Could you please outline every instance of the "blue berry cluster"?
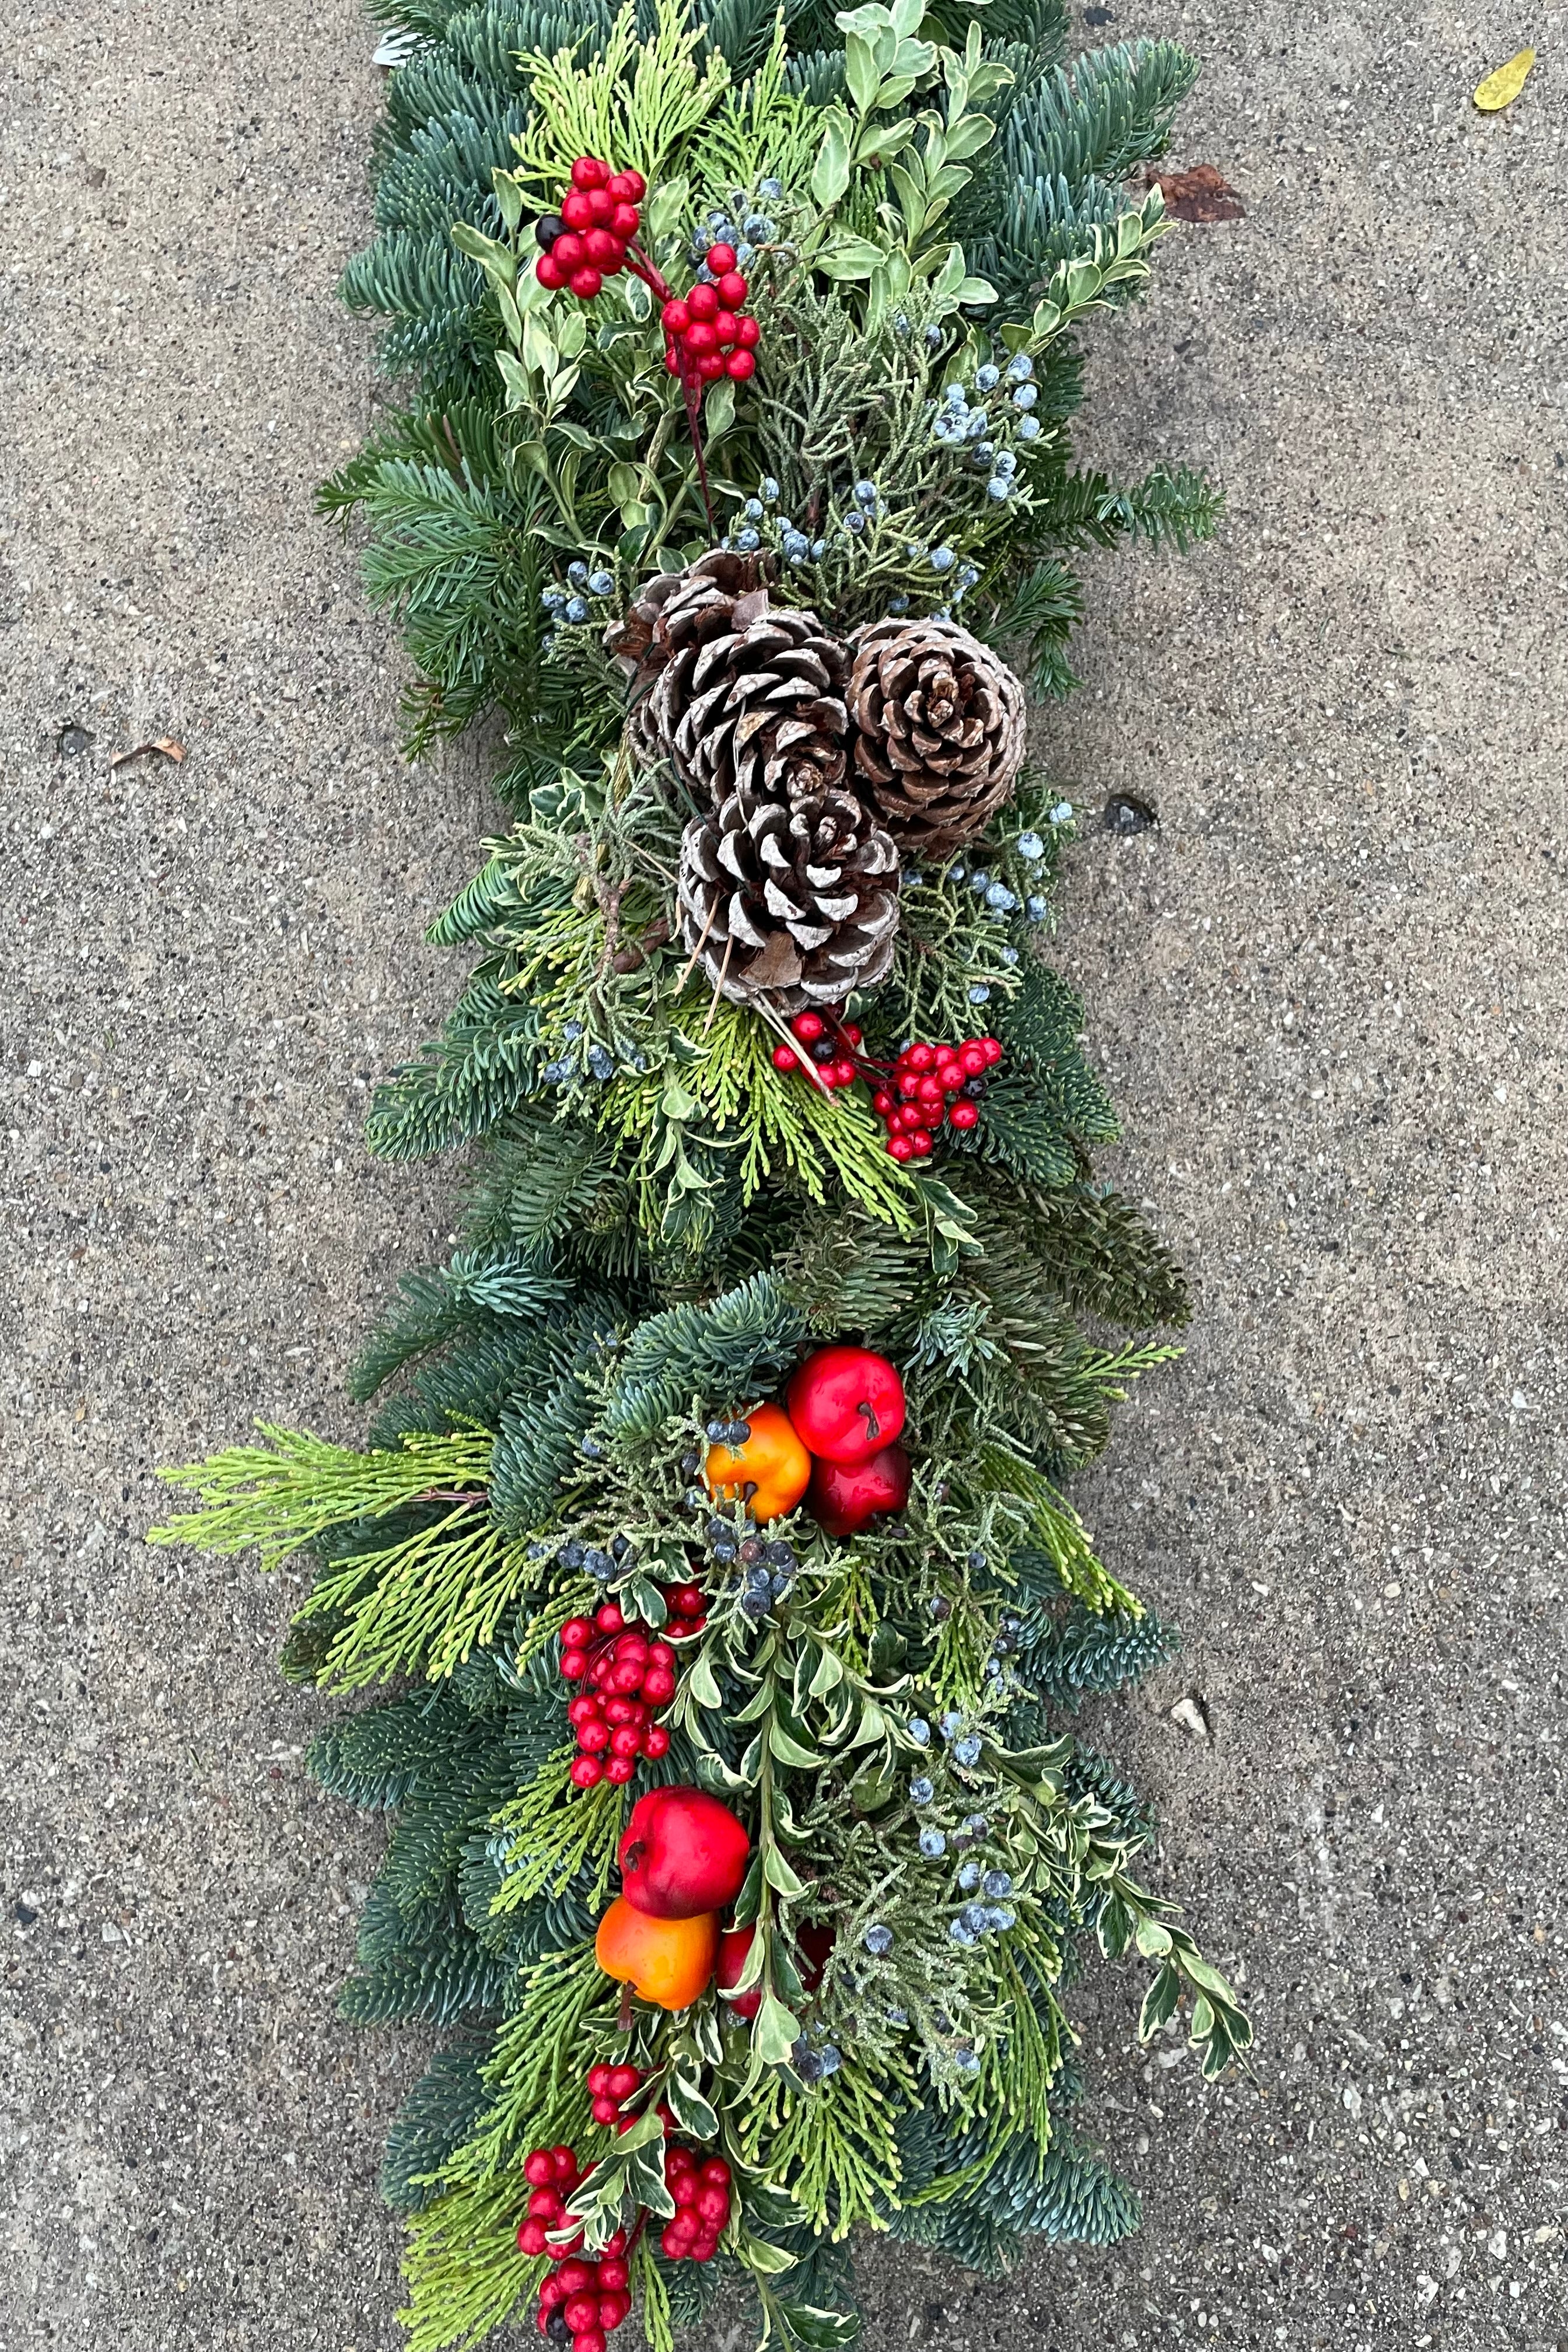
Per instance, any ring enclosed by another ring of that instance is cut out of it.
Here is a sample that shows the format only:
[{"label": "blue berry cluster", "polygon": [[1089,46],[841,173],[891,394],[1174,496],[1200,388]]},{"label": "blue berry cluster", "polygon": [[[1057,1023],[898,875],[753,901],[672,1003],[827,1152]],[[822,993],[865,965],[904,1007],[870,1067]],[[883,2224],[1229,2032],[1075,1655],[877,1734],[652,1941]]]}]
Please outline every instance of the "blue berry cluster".
[{"label": "blue berry cluster", "polygon": [[804,2033],[792,2046],[791,2056],[795,2071],[805,2084],[814,2085],[836,2073],[841,2064],[841,2053],[836,2045],[826,2041],[816,2048]]},{"label": "blue berry cluster", "polygon": [[[616,1066],[615,1055],[602,1043],[595,1041],[588,1046],[585,1060],[588,1072],[598,1083],[606,1084],[615,1076]],[[559,1087],[571,1083],[578,1075],[578,1064],[568,1052],[542,1066],[541,1076],[544,1084]],[[574,1020],[563,1024],[563,1040],[568,1048],[577,1046],[584,1034],[584,1024]],[[644,1056],[634,1056],[634,1067],[644,1067]]]},{"label": "blue berry cluster", "polygon": [[567,569],[567,587],[552,584],[542,591],[541,601],[549,616],[556,625],[582,625],[591,619],[588,598],[602,600],[613,594],[616,583],[613,573],[604,568],[593,569],[584,561],[575,561]]},{"label": "blue berry cluster", "polygon": [[[711,278],[706,260],[707,250],[716,242],[727,244],[735,251],[737,268],[743,271],[753,258],[757,247],[773,242],[778,234],[776,224],[767,214],[752,207],[746,190],[731,189],[727,197],[728,210],[714,208],[691,227],[690,256],[700,282]],[[772,177],[761,180],[756,192],[759,204],[777,204],[784,198],[784,184]]]},{"label": "blue berry cluster", "polygon": [[751,1538],[739,1546],[739,1556],[744,1571],[741,1607],[743,1615],[755,1623],[767,1614],[774,1602],[789,1594],[799,1565],[794,1546],[784,1538],[765,1542],[759,1538]]},{"label": "blue berry cluster", "polygon": [[570,1538],[556,1549],[545,1542],[530,1545],[529,1557],[538,1559],[552,1559],[557,1566],[574,1573],[585,1573],[600,1581],[607,1581],[612,1576],[635,1565],[637,1558],[634,1548],[624,1535],[617,1535],[606,1548]]},{"label": "blue berry cluster", "polygon": [[[1026,353],[1018,353],[1003,371],[988,362],[976,371],[972,386],[957,381],[948,384],[932,415],[931,436],[940,446],[963,454],[972,467],[986,475],[987,498],[1001,505],[1016,493],[1018,456],[999,437],[1007,433],[1026,444],[1038,438],[1043,428],[1031,413],[1039,394],[1033,382],[1034,363]],[[987,396],[998,394],[994,411]]]}]

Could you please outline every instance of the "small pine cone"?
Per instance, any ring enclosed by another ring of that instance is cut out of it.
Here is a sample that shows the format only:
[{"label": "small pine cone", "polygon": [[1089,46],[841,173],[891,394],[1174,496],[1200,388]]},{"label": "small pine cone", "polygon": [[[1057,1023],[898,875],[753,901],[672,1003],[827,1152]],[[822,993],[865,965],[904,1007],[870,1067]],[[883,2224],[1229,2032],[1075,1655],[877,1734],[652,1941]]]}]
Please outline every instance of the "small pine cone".
[{"label": "small pine cone", "polygon": [[606,645],[631,681],[634,739],[647,755],[668,757],[685,783],[716,805],[734,791],[781,801],[842,785],[847,771],[846,650],[811,613],[773,607],[758,560],[715,550],[681,574],[666,575],[649,584]]},{"label": "small pine cone", "polygon": [[891,839],[847,792],[829,791],[804,794],[788,803],[731,793],[717,811],[687,825],[677,894],[685,947],[727,998],[744,1003],[765,991],[787,1011],[842,1003],[852,989],[875,986],[890,968],[899,920],[899,856]]},{"label": "small pine cone", "polygon": [[905,623],[890,619],[868,625],[855,634],[849,693],[858,788],[904,846],[915,852],[945,855],[979,832],[1012,791],[1025,756],[1026,715],[1024,689],[1018,679],[993,652],[953,622],[931,618]]}]

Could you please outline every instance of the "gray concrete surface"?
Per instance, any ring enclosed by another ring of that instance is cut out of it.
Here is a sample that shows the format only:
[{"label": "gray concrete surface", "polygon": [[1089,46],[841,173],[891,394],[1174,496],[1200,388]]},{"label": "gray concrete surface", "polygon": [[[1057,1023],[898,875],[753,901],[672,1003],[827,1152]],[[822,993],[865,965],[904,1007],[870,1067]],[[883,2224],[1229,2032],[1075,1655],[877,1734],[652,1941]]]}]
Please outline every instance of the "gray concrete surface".
[{"label": "gray concrete surface", "polygon": [[[1128,1123],[1120,1171],[1184,1244],[1202,1300],[1189,1356],[1138,1398],[1085,1504],[1112,1557],[1190,1631],[1184,1662],[1096,1726],[1161,1802],[1164,1878],[1251,1992],[1259,2031],[1256,2082],[1205,2091],[1177,2053],[1130,2059],[1131,1977],[1095,1980],[1085,2047],[1105,2139],[1145,2193],[1145,2232],[1113,2254],[1044,2258],[999,2292],[900,2254],[867,2262],[872,2352],[906,2344],[1393,2348],[1567,2345],[1568,2021],[1561,1880],[1564,818],[1563,11],[1303,15],[1278,1],[1124,9],[1101,31],[1178,30],[1208,61],[1181,158],[1219,162],[1246,196],[1246,222],[1173,236],[1157,301],[1100,347],[1090,436],[1108,451],[1199,457],[1231,492],[1223,541],[1193,562],[1125,561],[1100,572],[1080,700],[1048,726],[1058,772],[1088,806],[1126,783],[1159,803],[1157,832],[1090,841],[1077,860],[1062,938]],[[468,866],[486,801],[466,760],[405,772],[395,754],[399,653],[360,600],[353,555],[310,518],[310,487],[363,432],[374,396],[367,342],[330,298],[367,218],[363,164],[379,91],[354,0],[241,12],[44,5],[7,38],[0,139],[6,270],[0,610],[6,873],[4,1453],[10,1487],[0,2352],[392,2352],[397,2234],[373,2194],[380,2129],[420,2056],[416,2036],[350,2035],[331,2007],[379,1837],[304,1785],[299,1757],[321,1710],[273,1672],[290,1591],[236,1566],[144,1551],[152,1470],[275,1416],[348,1433],[340,1370],[389,1275],[440,1237],[443,1183],[367,1165],[356,1139],[368,1080],[426,1031],[452,985],[417,930]],[[1528,37],[1544,58],[1511,118],[1482,123],[1468,89]],[[156,734],[185,743],[185,764],[113,757]],[[1213,1726],[1204,1741],[1168,1714],[1194,1695]]]}]

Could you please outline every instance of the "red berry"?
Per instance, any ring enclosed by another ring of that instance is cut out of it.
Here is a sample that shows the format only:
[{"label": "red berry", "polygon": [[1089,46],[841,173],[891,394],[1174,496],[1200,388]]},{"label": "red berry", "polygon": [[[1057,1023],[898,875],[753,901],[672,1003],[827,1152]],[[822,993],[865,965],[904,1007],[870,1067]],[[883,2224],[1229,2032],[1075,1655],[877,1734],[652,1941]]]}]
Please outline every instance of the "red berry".
[{"label": "red berry", "polygon": [[524,2221],[518,2230],[517,2241],[519,2251],[532,2257],[545,2252],[547,2248],[547,2233],[542,2223],[533,2220]]},{"label": "red berry", "polygon": [[542,2311],[547,2312],[566,2300],[568,2292],[562,2283],[559,2273],[550,2273],[541,2281],[539,2290],[539,2302]]},{"label": "red berry", "polygon": [[931,1134],[922,1129],[912,1131],[910,1137],[914,1157],[921,1158],[929,1156],[932,1149],[932,1139]]},{"label": "red berry", "polygon": [[623,1786],[628,1783],[633,1777],[637,1768],[635,1757],[616,1756],[605,1767],[605,1778],[613,1785]]},{"label": "red berry", "polygon": [[727,361],[723,362],[724,371],[732,381],[741,382],[748,381],[755,372],[755,361],[752,351],[744,348],[731,351]]},{"label": "red berry", "polygon": [[826,1025],[821,1016],[815,1012],[807,1010],[797,1013],[790,1023],[792,1034],[803,1044],[811,1045],[823,1036]]},{"label": "red berry", "polygon": [[847,1056],[841,1056],[829,1066],[833,1074],[834,1081],[838,1087],[847,1086],[855,1082],[857,1072],[855,1063]]},{"label": "red berry", "polygon": [[624,245],[637,234],[640,225],[640,214],[636,205],[621,201],[616,205],[607,226]]},{"label": "red berry", "polygon": [[624,245],[607,227],[596,226],[589,231],[584,240],[584,247],[587,261],[605,273],[613,275],[623,266],[625,258]]},{"label": "red berry", "polygon": [[700,2263],[705,2263],[714,2259],[718,2250],[717,2237],[704,2237],[691,2247],[691,2259]]},{"label": "red berry", "polygon": [[547,2149],[538,2149],[529,2155],[523,2168],[524,2177],[532,2187],[546,2187],[552,2183],[555,2176],[552,2153]]},{"label": "red berry", "polygon": [[754,349],[761,340],[761,329],[758,320],[748,313],[738,318],[736,328],[736,340],[739,347],[747,350]]},{"label": "red berry", "polygon": [[587,1756],[597,1756],[609,1747],[612,1736],[610,1727],[601,1719],[585,1723],[578,1727],[578,1744]]},{"label": "red berry", "polygon": [[581,1649],[572,1649],[563,1652],[561,1658],[561,1672],[564,1679],[578,1680],[587,1672],[589,1661],[586,1652]]},{"label": "red berry", "polygon": [[700,2219],[712,2226],[721,2229],[729,2221],[730,2199],[726,2189],[714,2186],[703,2186],[698,2198],[696,2209]]},{"label": "red berry", "polygon": [[674,343],[667,346],[664,362],[667,372],[677,376],[681,373],[682,362]]},{"label": "red berry", "polygon": [[573,272],[569,281],[571,290],[579,299],[587,300],[595,299],[601,290],[603,281],[601,272],[595,268],[585,266]]},{"label": "red berry", "polygon": [[675,1662],[675,1653],[668,1641],[662,1638],[656,1638],[648,1643],[648,1665],[668,1670],[673,1668]]},{"label": "red berry", "polygon": [[684,341],[689,352],[700,356],[713,353],[717,347],[717,334],[713,324],[697,319],[688,331]]},{"label": "red berry", "polygon": [[595,1756],[585,1753],[579,1755],[571,1766],[569,1777],[574,1786],[580,1790],[585,1790],[597,1785],[603,1775],[603,1769]]},{"label": "red berry", "polygon": [[609,169],[602,161],[588,155],[584,155],[575,160],[572,165],[571,175],[573,185],[579,190],[590,190],[605,187],[610,176]]},{"label": "red berry", "polygon": [[627,199],[634,203],[640,203],[647,192],[647,183],[643,175],[634,168],[628,167],[616,176],[625,183],[625,194]]},{"label": "red berry", "polygon": [[691,1617],[701,1615],[705,1611],[705,1597],[700,1588],[690,1582],[674,1588],[669,1596],[670,1604],[680,1614]]},{"label": "red berry", "polygon": [[569,2299],[563,2306],[563,2314],[567,2326],[574,2333],[598,2325],[598,2304],[596,2296],[585,2289]]},{"label": "red berry", "polygon": [[669,2259],[678,2260],[683,2258],[687,2251],[688,2241],[684,2233],[679,2232],[673,2221],[666,2225],[660,2235],[661,2249]]},{"label": "red berry", "polygon": [[591,1643],[595,1628],[589,1619],[580,1616],[575,1616],[567,1620],[561,1629],[560,1639],[563,1650],[585,1647]]},{"label": "red berry", "polygon": [[909,1160],[913,1155],[913,1148],[908,1134],[897,1133],[890,1138],[886,1148],[889,1155],[901,1162]]},{"label": "red berry", "polygon": [[604,2330],[595,2322],[595,2326],[578,2331],[573,2336],[573,2352],[606,2352],[606,2339]]},{"label": "red berry", "polygon": [[747,299],[748,288],[746,279],[738,271],[731,270],[720,276],[718,281],[718,292],[721,302],[730,311],[739,311]]},{"label": "red berry", "polygon": [[600,1631],[606,1633],[619,1632],[624,1628],[626,1621],[618,1604],[612,1601],[602,1604],[595,1611],[595,1622]]},{"label": "red berry", "polygon": [[879,1088],[872,1097],[872,1108],[879,1117],[885,1118],[896,1108],[895,1097],[884,1088]]},{"label": "red berry", "polygon": [[557,2180],[574,2184],[579,2177],[579,2168],[575,2151],[567,2144],[558,2144],[550,2151]]},{"label": "red berry", "polygon": [[579,2260],[567,2260],[562,2264],[558,2275],[565,2294],[574,2294],[594,2286],[596,2279],[596,2265]]},{"label": "red berry", "polygon": [[627,2240],[627,2233],[624,2228],[618,2228],[605,2242],[605,2253],[613,2257],[621,2255],[626,2250]]},{"label": "red berry", "polygon": [[984,1055],[987,1066],[994,1066],[1003,1058],[1005,1050],[1001,1042],[994,1036],[988,1035],[977,1041]]},{"label": "red berry", "polygon": [[560,217],[569,231],[583,232],[594,226],[595,216],[587,192],[573,188],[563,200],[560,210]]},{"label": "red berry", "polygon": [[645,1728],[642,1735],[642,1754],[652,1761],[663,1757],[668,1751],[670,1742],[668,1731],[663,1726],[654,1725]]},{"label": "red berry", "polygon": [[679,299],[673,299],[664,303],[661,313],[661,321],[668,334],[674,336],[684,334],[691,322],[691,315],[685,301]]},{"label": "red berry", "polygon": [[599,2305],[599,2326],[608,2333],[620,2326],[628,2315],[631,2307],[630,2294],[611,2292],[601,2295]]},{"label": "red berry", "polygon": [[958,1058],[963,1070],[968,1076],[979,1076],[988,1065],[983,1046],[976,1041],[971,1041],[961,1049]]},{"label": "red berry", "polygon": [[592,221],[595,225],[606,225],[615,211],[616,200],[605,187],[601,186],[589,192],[587,199]]},{"label": "red berry", "polygon": [[916,1088],[916,1097],[921,1104],[940,1104],[943,1098],[943,1089],[940,1077],[928,1074],[921,1078]]},{"label": "red berry", "polygon": [[585,2078],[585,2086],[592,2097],[603,2096],[609,2091],[612,2068],[607,2063],[599,2062],[590,2068]]},{"label": "red berry", "polygon": [[637,202],[644,190],[639,175],[618,170],[610,174],[605,184],[609,194],[616,202]]},{"label": "red berry", "polygon": [[665,1705],[675,1694],[676,1677],[667,1669],[650,1667],[647,1672],[643,1685],[644,1696],[651,1706]]},{"label": "red berry", "polygon": [[721,350],[729,350],[734,347],[736,336],[736,321],[732,314],[721,309],[713,322],[718,345]]},{"label": "red berry", "polygon": [[701,2167],[701,2177],[705,2184],[711,2186],[727,2187],[731,2179],[731,2168],[722,2158],[715,2157],[706,2159]]},{"label": "red berry", "polygon": [[582,236],[574,232],[566,231],[556,237],[549,257],[568,278],[574,270],[582,266],[585,257]]},{"label": "red berry", "polygon": [[948,1115],[948,1105],[944,1096],[940,1094],[935,1103],[921,1105],[926,1128],[934,1133],[944,1122]]},{"label": "red berry", "polygon": [[700,281],[691,289],[686,298],[688,310],[692,320],[698,321],[710,321],[716,318],[721,306],[715,286]]},{"label": "red berry", "polygon": [[565,273],[552,253],[542,253],[534,266],[537,281],[551,290],[559,290],[565,283]]},{"label": "red berry", "polygon": [[978,1123],[980,1113],[978,1105],[972,1101],[962,1099],[952,1105],[948,1114],[949,1121],[953,1128],[962,1130],[971,1129]]},{"label": "red berry", "polygon": [[553,2186],[541,2186],[531,2190],[527,2210],[529,2218],[536,2219],[548,2225],[558,2221],[562,2217],[563,2209],[561,2198]]},{"label": "red berry", "polygon": [[642,1737],[639,1727],[628,1725],[616,1727],[612,1733],[610,1744],[611,1757],[616,1759],[635,1758],[641,1753]]},{"label": "red berry", "polygon": [[859,1026],[850,1024],[844,1026],[843,1034],[850,1045],[858,1047],[862,1044],[863,1034]]},{"label": "red berry", "polygon": [[898,1127],[904,1132],[912,1133],[922,1127],[924,1122],[924,1111],[922,1107],[914,1102],[904,1104],[896,1115]]},{"label": "red berry", "polygon": [[629,2266],[624,2259],[605,2254],[598,2263],[598,2278],[601,2290],[616,2291],[622,2290],[627,2285],[629,2278]]},{"label": "red berry", "polygon": [[734,269],[736,259],[734,249],[726,243],[716,243],[709,248],[706,257],[708,267],[716,278]]},{"label": "red berry", "polygon": [[902,1065],[918,1073],[929,1072],[933,1066],[937,1058],[936,1051],[930,1044],[920,1042],[911,1045],[906,1055],[900,1056]]},{"label": "red berry", "polygon": [[619,2115],[619,2103],[610,2096],[603,2095],[593,2098],[590,2111],[594,2121],[604,2126],[610,2126],[617,2122]]},{"label": "red berry", "polygon": [[724,373],[726,364],[722,357],[716,352],[702,354],[697,363],[697,371],[700,382],[704,383],[715,381]]}]

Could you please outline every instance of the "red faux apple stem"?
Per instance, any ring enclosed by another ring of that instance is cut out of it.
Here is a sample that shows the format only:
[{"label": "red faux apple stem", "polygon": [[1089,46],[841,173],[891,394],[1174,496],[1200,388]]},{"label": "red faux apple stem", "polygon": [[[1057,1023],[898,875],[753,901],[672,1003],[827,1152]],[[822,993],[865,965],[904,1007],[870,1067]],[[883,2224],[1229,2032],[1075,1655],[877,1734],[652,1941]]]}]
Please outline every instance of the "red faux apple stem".
[{"label": "red faux apple stem", "polygon": [[868,1399],[860,1401],[857,1408],[858,1412],[866,1419],[868,1437],[874,1442],[880,1433],[880,1423],[872,1402]]},{"label": "red faux apple stem", "polygon": [[629,2036],[634,2029],[633,1990],[630,1981],[623,1982],[616,2021],[616,2031]]}]

